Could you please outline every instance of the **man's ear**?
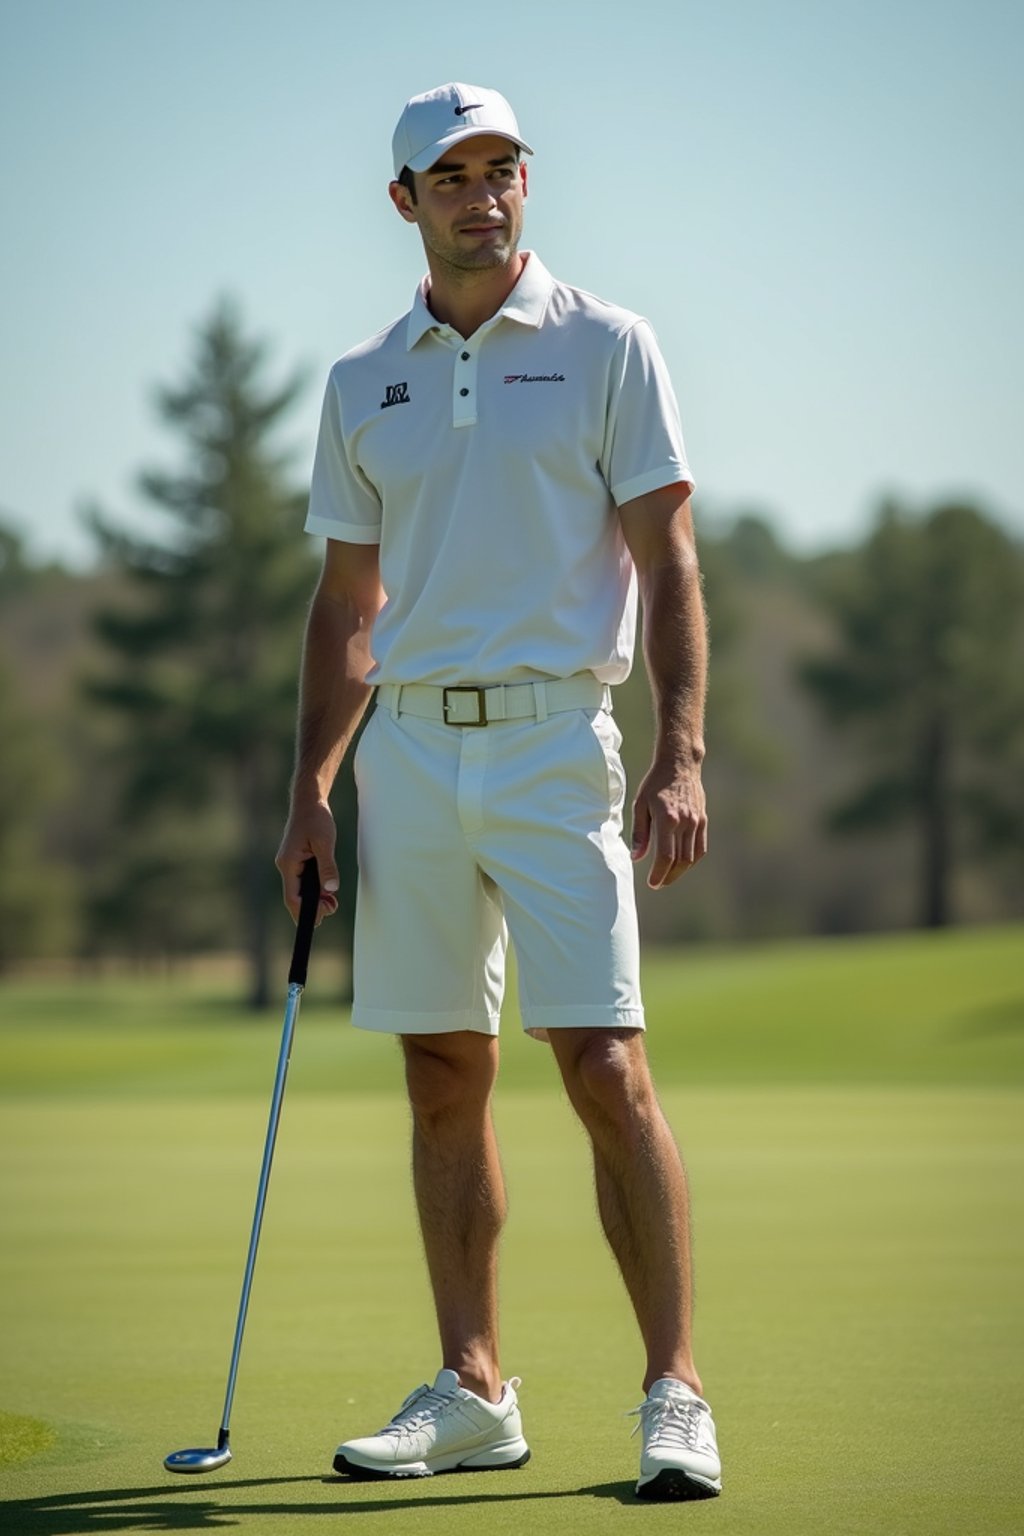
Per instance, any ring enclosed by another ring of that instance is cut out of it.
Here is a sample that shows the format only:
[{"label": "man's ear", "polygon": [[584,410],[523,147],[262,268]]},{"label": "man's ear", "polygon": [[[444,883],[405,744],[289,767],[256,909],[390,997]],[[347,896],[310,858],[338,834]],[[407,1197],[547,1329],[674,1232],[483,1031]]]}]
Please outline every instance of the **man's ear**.
[{"label": "man's ear", "polygon": [[413,203],[408,189],[395,179],[389,183],[388,189],[389,197],[402,218],[409,223],[417,223],[417,217]]},{"label": "man's ear", "polygon": [[519,171],[522,190],[522,194],[524,199],[528,196],[528,184],[527,166],[524,160],[520,160],[518,167]]}]

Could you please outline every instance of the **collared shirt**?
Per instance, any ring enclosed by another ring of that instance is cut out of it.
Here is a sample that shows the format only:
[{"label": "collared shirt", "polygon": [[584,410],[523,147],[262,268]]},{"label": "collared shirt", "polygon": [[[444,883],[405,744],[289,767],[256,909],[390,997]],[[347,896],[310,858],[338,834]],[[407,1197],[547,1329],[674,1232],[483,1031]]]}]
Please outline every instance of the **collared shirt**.
[{"label": "collared shirt", "polygon": [[491,684],[567,676],[591,669],[602,682],[620,683],[631,669],[636,625],[636,580],[615,508],[660,486],[691,481],[676,402],[654,334],[644,318],[553,279],[535,254],[528,253],[522,275],[501,309],[466,340],[428,309],[425,279],[408,314],[347,353],[332,367],[325,395],[306,528],[309,533],[351,543],[380,543],[381,580],[387,598],[372,632],[372,683]]}]

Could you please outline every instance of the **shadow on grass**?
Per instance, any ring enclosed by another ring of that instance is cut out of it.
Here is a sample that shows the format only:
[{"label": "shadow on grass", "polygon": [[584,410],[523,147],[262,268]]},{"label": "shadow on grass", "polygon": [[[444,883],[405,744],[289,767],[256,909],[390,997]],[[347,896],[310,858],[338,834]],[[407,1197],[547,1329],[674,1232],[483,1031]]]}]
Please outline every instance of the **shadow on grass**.
[{"label": "shadow on grass", "polygon": [[1024,1032],[1024,996],[1001,999],[975,1008],[963,1014],[955,1021],[954,1034],[966,1037],[989,1037]]},{"label": "shadow on grass", "polygon": [[[126,1531],[179,1532],[216,1530],[238,1525],[244,1517],[354,1516],[452,1505],[522,1503],[584,1497],[611,1499],[630,1506],[636,1502],[632,1480],[550,1491],[497,1492],[477,1491],[479,1479],[458,1477],[444,1483],[454,1491],[436,1494],[425,1491],[436,1486],[431,1478],[386,1484],[355,1483],[340,1477],[299,1476],[235,1481],[223,1489],[227,1496],[221,1501],[194,1483],[67,1493],[0,1502],[0,1528],[17,1536],[90,1536],[94,1533]],[[233,1497],[239,1490],[317,1483],[334,1494],[316,1502],[244,1502]],[[359,1491],[352,1503],[345,1503],[346,1493]],[[370,1487],[381,1496],[365,1497]]]}]

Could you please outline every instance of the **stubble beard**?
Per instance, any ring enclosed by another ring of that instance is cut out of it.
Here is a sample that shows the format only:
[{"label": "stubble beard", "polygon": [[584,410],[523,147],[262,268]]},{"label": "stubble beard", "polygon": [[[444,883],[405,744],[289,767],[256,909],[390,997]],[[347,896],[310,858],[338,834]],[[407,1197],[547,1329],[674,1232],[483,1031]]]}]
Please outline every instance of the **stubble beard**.
[{"label": "stubble beard", "polygon": [[501,236],[497,241],[479,244],[460,243],[456,234],[443,241],[433,237],[427,242],[432,253],[454,274],[470,275],[477,272],[496,270],[510,267],[516,259],[523,225],[520,220],[516,225],[506,224],[502,229]]}]

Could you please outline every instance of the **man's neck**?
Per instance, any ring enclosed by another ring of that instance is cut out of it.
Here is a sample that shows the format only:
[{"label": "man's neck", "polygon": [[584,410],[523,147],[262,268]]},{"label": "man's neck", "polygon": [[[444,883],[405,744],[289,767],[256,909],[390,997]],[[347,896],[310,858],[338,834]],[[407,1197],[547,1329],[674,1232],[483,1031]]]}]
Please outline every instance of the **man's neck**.
[{"label": "man's neck", "polygon": [[526,255],[516,252],[507,266],[485,270],[467,272],[439,262],[428,252],[430,277],[427,299],[428,306],[435,319],[454,328],[463,338],[469,338],[477,329],[498,312],[516,286],[526,261]]}]

